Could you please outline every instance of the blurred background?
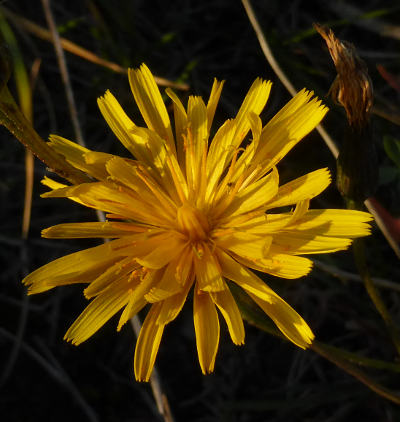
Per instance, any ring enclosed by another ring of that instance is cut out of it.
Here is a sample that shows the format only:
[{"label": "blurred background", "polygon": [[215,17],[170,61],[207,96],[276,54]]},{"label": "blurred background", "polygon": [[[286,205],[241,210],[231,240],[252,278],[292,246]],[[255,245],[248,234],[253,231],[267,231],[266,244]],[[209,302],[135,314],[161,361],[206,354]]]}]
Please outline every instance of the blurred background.
[{"label": "blurred background", "polygon": [[[129,323],[117,334],[115,317],[78,349],[63,341],[63,335],[86,304],[80,286],[68,286],[28,298],[20,281],[26,274],[60,256],[97,244],[93,241],[51,240],[40,238],[41,229],[62,222],[95,221],[95,213],[63,199],[41,199],[39,195],[47,189],[39,183],[47,168],[36,159],[33,172],[32,213],[24,219],[26,158],[24,148],[2,126],[0,156],[0,258],[3,263],[0,277],[0,412],[3,421],[161,421],[149,385],[134,382],[133,370],[135,338]],[[127,1],[85,0],[78,2],[59,0],[50,3],[59,35],[87,51],[65,53],[82,134],[88,148],[128,156],[100,115],[95,100],[109,88],[137,124],[142,123],[125,74],[109,68],[137,67],[144,61],[155,74],[188,88],[174,90],[185,101],[190,93],[208,98],[213,78],[227,79],[213,129],[235,114],[255,77],[273,80],[272,93],[262,117],[264,123],[291,98],[265,59],[241,1],[224,0]],[[303,351],[246,323],[246,343],[242,348],[232,345],[225,326],[221,324],[221,342],[214,375],[203,376],[198,365],[190,302],[177,320],[166,328],[157,361],[163,388],[176,421],[349,421],[353,420],[400,421],[399,407],[373,392],[353,377],[311,351]],[[340,145],[346,125],[345,112],[326,96],[336,73],[324,41],[312,28],[313,21],[330,26],[339,38],[352,42],[368,67],[375,91],[375,104],[372,116],[373,135],[377,145],[379,176],[376,198],[388,213],[390,225],[400,227],[400,159],[384,145],[396,145],[400,121],[400,7],[397,1],[372,0],[323,2],[315,0],[253,0],[254,11],[276,59],[298,91],[304,87],[313,90],[331,109],[323,123],[330,136]],[[293,281],[265,279],[307,320],[319,340],[362,355],[391,362],[396,361],[396,351],[357,274],[350,250],[327,256],[315,256],[318,265],[307,278]],[[53,43],[43,38],[49,37],[43,2],[36,0],[12,0],[1,2],[1,30],[13,54],[17,45],[32,89],[32,118],[35,129],[45,140],[51,132],[76,140]],[[399,260],[376,226],[367,243],[371,274],[380,279],[384,299],[395,321],[400,323]],[[311,133],[279,165],[282,182],[322,167],[329,167],[335,178],[336,162],[316,130]],[[334,184],[312,203],[313,208],[344,208],[344,204]],[[368,369],[373,379],[395,390],[400,389],[396,372]],[[18,99],[15,75],[10,76],[9,88]],[[89,52],[113,65],[94,64]]]}]

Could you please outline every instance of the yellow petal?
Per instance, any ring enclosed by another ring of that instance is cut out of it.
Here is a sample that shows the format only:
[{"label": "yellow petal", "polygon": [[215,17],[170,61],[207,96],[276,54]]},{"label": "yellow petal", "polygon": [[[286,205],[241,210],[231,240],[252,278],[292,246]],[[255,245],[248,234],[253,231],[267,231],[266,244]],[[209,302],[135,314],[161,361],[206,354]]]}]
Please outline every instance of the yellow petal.
[{"label": "yellow petal", "polygon": [[178,293],[173,296],[168,298],[162,302],[162,307],[159,316],[157,320],[157,324],[165,325],[173,320],[177,317],[181,310],[186,300],[189,291],[192,285],[194,278],[194,274],[193,273],[191,277],[186,282],[181,292]]},{"label": "yellow petal", "polygon": [[252,134],[252,139],[250,143],[246,146],[245,150],[238,160],[235,169],[235,173],[232,180],[235,181],[248,169],[253,161],[256,152],[258,147],[262,129],[262,123],[261,119],[256,113],[250,112],[248,116],[250,127]]},{"label": "yellow petal", "polygon": [[306,135],[318,125],[328,110],[317,98],[312,98],[313,92],[302,90],[279,112],[270,121],[264,128],[261,135],[258,151],[255,155],[256,159],[253,164],[254,165],[265,162],[266,169],[270,168],[278,163],[290,150],[295,145]]},{"label": "yellow petal", "polygon": [[264,108],[269,96],[270,91],[272,84],[270,81],[264,81],[258,77],[252,85],[249,90],[239,110],[235,119],[236,125],[236,130],[234,146],[238,147],[250,129],[250,125],[248,115],[252,113],[259,115]]},{"label": "yellow petal", "polygon": [[329,253],[341,250],[347,249],[351,243],[351,240],[343,237],[334,237],[317,235],[312,231],[304,231],[300,232],[294,231],[276,234],[273,239],[273,242],[270,249],[270,253],[297,254]]},{"label": "yellow petal", "polygon": [[315,337],[310,328],[301,316],[281,298],[277,294],[269,301],[264,301],[257,296],[248,292],[249,295],[274,322],[282,333],[292,342],[299,347],[305,349],[309,347]]},{"label": "yellow petal", "polygon": [[44,177],[41,181],[42,184],[52,189],[53,190],[68,187],[68,185],[55,181],[52,179],[46,176],[44,176]]},{"label": "yellow petal", "polygon": [[244,232],[237,231],[215,239],[217,246],[232,252],[238,255],[255,259],[261,259],[267,256],[272,240],[272,236],[259,236]]},{"label": "yellow petal", "polygon": [[159,225],[165,224],[163,217],[154,212],[154,208],[140,200],[140,196],[133,191],[125,192],[120,189],[112,183],[108,182],[92,182],[58,189],[42,194],[42,197],[48,198],[53,197],[67,197],[76,200],[75,197],[85,206],[97,209],[114,214],[122,215],[127,218],[142,222],[146,224]]},{"label": "yellow petal", "polygon": [[127,303],[129,298],[128,277],[122,278],[124,279],[119,280],[112,286],[94,299],[85,309],[68,330],[65,335],[64,339],[78,345],[86,340],[90,337],[100,328],[116,313]]},{"label": "yellow petal", "polygon": [[211,373],[214,370],[215,360],[219,344],[220,330],[218,315],[213,302],[208,293],[204,293],[196,290],[194,295],[193,314],[197,348],[200,366],[203,374]]},{"label": "yellow petal", "polygon": [[143,296],[139,297],[132,292],[131,291],[128,302],[123,311],[118,322],[117,331],[120,331],[124,324],[128,321],[135,315],[143,309],[148,303]]},{"label": "yellow petal", "polygon": [[373,219],[371,214],[365,212],[353,210],[331,209],[324,209],[320,210],[310,210],[298,220],[296,221],[294,226],[292,227],[288,225],[287,229],[293,228],[298,231],[312,231],[317,234],[322,234],[327,236],[353,238],[369,235],[370,233],[370,225],[367,223]]},{"label": "yellow petal", "polygon": [[96,278],[108,267],[118,260],[119,257],[123,256],[123,249],[112,250],[114,246],[121,246],[124,244],[119,239],[91,248],[73,253],[57,259],[39,268],[24,278],[23,283],[29,287],[28,294],[34,294],[39,293],[62,285],[78,283],[89,283]]},{"label": "yellow petal", "polygon": [[106,167],[108,172],[112,179],[118,183],[120,183],[133,190],[142,201],[147,203],[147,206],[154,209],[157,213],[168,219],[174,218],[176,214],[176,205],[164,191],[156,182],[145,176],[140,177],[139,175],[141,171],[135,163],[130,163],[119,157],[115,157],[108,162]]},{"label": "yellow petal", "polygon": [[153,305],[147,315],[142,327],[136,344],[134,362],[134,367],[135,377],[137,381],[148,381],[152,372],[158,350],[164,329],[164,326],[156,323],[161,307],[161,302]]},{"label": "yellow petal", "polygon": [[213,301],[217,306],[221,312],[227,324],[230,335],[232,340],[234,344],[239,345],[244,343],[245,334],[243,322],[240,312],[236,303],[228,287],[225,282],[225,289],[219,292],[215,292],[210,294]]},{"label": "yellow petal", "polygon": [[[75,167],[98,179],[106,179],[108,173],[105,171],[104,162],[101,164],[97,163],[88,163],[86,160],[86,154],[93,152],[90,150],[66,139],[60,136],[54,134],[49,136],[49,146],[57,152],[65,157],[66,160]],[[113,156],[110,154],[104,154],[108,159]]]},{"label": "yellow petal", "polygon": [[263,207],[267,204],[269,208],[270,206],[268,202],[277,195],[278,190],[279,176],[277,171],[275,168],[271,173],[242,190],[236,195],[231,204],[222,214],[221,218],[228,216],[231,218],[237,215],[249,212]]},{"label": "yellow petal", "polygon": [[117,330],[119,331],[124,324],[131,318],[141,310],[144,306],[148,304],[147,300],[145,299],[145,295],[149,292],[151,288],[159,282],[164,272],[163,270],[150,270],[141,280],[139,284],[134,287],[130,294],[128,302],[124,310],[121,315],[118,325]]},{"label": "yellow petal", "polygon": [[152,74],[146,65],[142,64],[139,69],[128,69],[128,76],[132,92],[139,109],[149,129],[150,129],[159,134],[162,139],[165,139],[171,150],[171,151],[175,151],[175,143],[172,133],[170,120],[159,90]]},{"label": "yellow petal", "polygon": [[147,227],[142,226],[132,223],[108,222],[88,222],[84,223],[69,223],[59,224],[42,230],[42,237],[49,238],[117,238],[125,236],[131,236],[136,233],[142,233],[148,230]]},{"label": "yellow petal", "polygon": [[214,191],[217,184],[224,171],[235,153],[235,149],[232,145],[236,129],[236,123],[232,120],[228,120],[221,126],[215,135],[211,143],[207,157],[207,163],[206,167],[208,180],[206,194],[206,198],[209,199]]},{"label": "yellow petal", "polygon": [[208,124],[207,126],[208,132],[210,131],[212,123],[219,100],[222,90],[225,81],[218,81],[218,80],[214,78],[213,84],[208,102],[207,103],[207,120]]},{"label": "yellow petal", "polygon": [[207,115],[207,109],[205,104],[201,97],[197,96],[190,96],[188,103],[188,121],[190,122],[190,126],[196,153],[196,157],[195,161],[200,163],[204,149],[207,145],[208,138]]},{"label": "yellow petal", "polygon": [[104,118],[107,122],[113,132],[128,151],[138,159],[142,159],[142,157],[140,145],[136,145],[129,132],[136,126],[126,114],[116,99],[110,91],[107,91],[103,97],[99,97],[97,102],[100,110]]},{"label": "yellow petal", "polygon": [[192,247],[188,245],[180,254],[178,262],[176,266],[176,270],[175,277],[178,282],[182,285],[184,284],[191,273],[192,268],[193,264],[193,251]]},{"label": "yellow petal", "polygon": [[330,184],[331,180],[330,174],[328,169],[324,168],[325,169],[320,169],[300,177],[279,187],[276,197],[272,199],[268,205],[268,209],[294,204],[304,200],[313,198],[323,191]]},{"label": "yellow petal", "polygon": [[171,260],[171,261],[167,266],[163,275],[163,276],[157,285],[153,286],[150,290],[145,296],[145,298],[148,302],[153,303],[166,299],[182,291],[182,284],[177,280],[175,275],[176,271],[177,264],[179,260],[179,256],[176,258]]},{"label": "yellow petal", "polygon": [[[41,184],[50,188],[53,190],[56,190],[69,187],[68,185],[57,182],[53,180],[46,176],[41,180]],[[73,197],[70,197],[68,198],[82,205],[85,205],[79,198]]]},{"label": "yellow petal", "polygon": [[188,121],[186,111],[183,105],[177,95],[168,87],[165,91],[168,96],[170,97],[173,102],[174,117],[176,140],[177,156],[179,164],[182,166],[182,170],[185,171],[184,166],[185,161],[184,158],[184,141],[182,135],[186,134],[187,124]]},{"label": "yellow petal", "polygon": [[[139,266],[131,257],[127,257],[111,265],[95,279],[94,279],[84,291],[84,294],[87,299],[89,299],[101,293],[106,289],[111,286],[114,281],[121,278],[131,274],[134,270],[138,270]],[[136,280],[136,284],[138,284],[140,280]]]},{"label": "yellow petal", "polygon": [[271,250],[268,257],[263,259],[256,259],[246,258],[242,256],[235,255],[236,260],[247,267],[278,277],[288,279],[296,279],[306,275],[312,270],[313,263],[310,259],[294,255],[290,255],[279,253],[271,253]]},{"label": "yellow petal", "polygon": [[218,263],[205,242],[202,246],[202,255],[200,256],[194,255],[194,259],[196,278],[199,290],[210,292],[213,291],[219,291],[224,289],[224,282],[221,274],[221,270]]},{"label": "yellow petal", "polygon": [[203,199],[204,195],[202,192],[205,188],[205,174],[202,174],[203,169],[205,169],[205,162],[208,143],[207,114],[206,107],[201,97],[190,96],[188,103],[188,120],[189,124],[187,136],[186,149],[186,161],[185,163],[187,183],[190,188],[190,192],[194,192],[196,196],[195,200],[199,201]]},{"label": "yellow petal", "polygon": [[222,270],[225,277],[235,282],[247,292],[253,299],[270,317],[287,338],[297,345],[302,348],[308,347],[311,343],[314,337],[310,329],[303,319],[281,298],[260,279],[257,276],[221,251],[218,255]]},{"label": "yellow petal", "polygon": [[253,273],[231,257],[231,256],[220,250],[216,251],[222,271],[224,277],[236,283],[245,290],[256,295],[266,301],[270,300],[275,294],[266,284]]},{"label": "yellow petal", "polygon": [[[186,245],[185,241],[181,238],[174,232],[168,232],[164,235],[153,238],[154,248],[152,251],[144,255],[137,256],[136,260],[142,265],[147,268],[156,269],[162,268],[166,265],[182,252]],[[146,248],[150,245],[150,241],[146,241]]]},{"label": "yellow petal", "polygon": [[242,218],[239,216],[229,221],[229,226],[248,233],[258,235],[268,235],[280,230],[287,225],[290,220],[292,213],[287,213],[273,214],[269,213],[267,214],[257,215],[251,218]]}]

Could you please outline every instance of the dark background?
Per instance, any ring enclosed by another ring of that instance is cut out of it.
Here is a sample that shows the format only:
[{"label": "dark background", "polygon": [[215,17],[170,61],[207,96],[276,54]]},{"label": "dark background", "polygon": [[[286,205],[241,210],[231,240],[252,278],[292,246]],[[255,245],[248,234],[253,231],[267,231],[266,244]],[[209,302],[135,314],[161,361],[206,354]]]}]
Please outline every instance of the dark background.
[{"label": "dark background", "polygon": [[[42,199],[38,196],[46,190],[39,182],[46,170],[42,163],[36,162],[30,237],[26,242],[21,239],[21,223],[24,200],[24,149],[1,127],[0,172],[0,258],[3,262],[0,274],[0,412],[3,421],[159,421],[149,385],[134,382],[133,357],[135,338],[128,323],[118,334],[114,318],[89,340],[77,348],[63,341],[63,334],[86,305],[80,286],[67,286],[28,299],[21,281],[23,275],[60,256],[96,244],[86,240],[72,241],[40,239],[40,230],[54,224],[71,221],[94,221],[95,213],[63,199]],[[372,392],[358,381],[310,351],[306,352],[246,324],[246,345],[239,348],[231,344],[225,325],[221,324],[221,342],[214,375],[202,376],[197,359],[191,307],[189,302],[179,318],[166,329],[157,360],[163,386],[176,421],[350,421],[355,420],[400,421],[400,408]],[[208,97],[214,77],[227,80],[217,112],[214,129],[226,119],[234,116],[253,80],[259,76],[273,81],[272,95],[262,116],[264,123],[291,98],[274,74],[262,53],[241,2],[232,0],[130,1],[87,0],[72,2],[61,0],[52,2],[52,9],[61,35],[102,57],[123,66],[137,67],[144,61],[156,75],[189,84],[189,92],[177,92],[184,99],[189,93]],[[297,89],[311,88],[331,109],[323,124],[339,144],[345,128],[344,112],[325,96],[335,76],[335,71],[324,42],[312,29],[313,22],[331,25],[338,37],[353,42],[368,66],[374,84],[376,106],[399,118],[400,59],[400,9],[397,1],[332,2],[289,0],[253,0],[254,9],[275,56]],[[317,269],[300,281],[267,280],[309,323],[319,340],[368,356],[390,361],[396,360],[396,354],[384,326],[361,284]],[[108,128],[97,108],[96,99],[109,88],[136,122],[141,122],[125,77],[66,52],[68,67],[86,143],[90,149],[127,155]],[[74,140],[74,135],[53,46],[12,23],[28,71],[37,58],[42,59],[34,94],[34,127],[44,139],[52,132]],[[399,136],[396,124],[374,114],[372,118],[380,166],[379,186],[376,197],[395,216],[400,211],[399,172],[383,150],[382,141],[387,136]],[[328,166],[335,175],[335,161],[315,130],[283,160],[279,167],[282,182],[310,171]],[[371,271],[374,276],[399,281],[398,260],[378,230],[368,241]],[[42,26],[47,27],[41,2],[37,0],[2,1],[2,6]],[[316,208],[341,208],[345,205],[333,185],[312,204]],[[351,252],[315,258],[346,271],[355,272]],[[384,289],[384,299],[398,323],[400,313],[398,290]],[[398,391],[398,374],[386,371],[370,373],[379,382]],[[377,70],[379,64],[392,75],[391,84]]]}]

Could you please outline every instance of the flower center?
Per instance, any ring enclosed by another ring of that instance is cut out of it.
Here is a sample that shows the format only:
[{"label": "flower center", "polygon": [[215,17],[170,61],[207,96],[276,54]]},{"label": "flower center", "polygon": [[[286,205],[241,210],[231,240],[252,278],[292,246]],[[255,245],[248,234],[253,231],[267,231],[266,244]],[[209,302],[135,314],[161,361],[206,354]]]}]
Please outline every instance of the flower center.
[{"label": "flower center", "polygon": [[187,235],[192,241],[199,240],[205,240],[207,239],[210,228],[207,218],[204,213],[188,204],[183,204],[177,211],[177,220],[178,226],[180,231]]}]

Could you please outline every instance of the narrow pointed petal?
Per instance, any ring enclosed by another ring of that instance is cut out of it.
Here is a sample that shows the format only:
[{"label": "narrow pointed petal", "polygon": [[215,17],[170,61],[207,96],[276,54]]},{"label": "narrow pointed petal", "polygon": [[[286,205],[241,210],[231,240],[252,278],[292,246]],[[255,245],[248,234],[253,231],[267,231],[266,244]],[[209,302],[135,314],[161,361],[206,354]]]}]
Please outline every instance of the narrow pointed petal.
[{"label": "narrow pointed petal", "polygon": [[323,168],[307,174],[298,178],[279,187],[276,197],[271,200],[268,204],[268,209],[294,204],[306,199],[310,199],[316,196],[326,189],[331,182],[331,178],[329,170],[325,168]]},{"label": "narrow pointed petal", "polygon": [[259,278],[251,271],[223,251],[218,251],[217,253],[218,257],[224,277],[236,283],[245,290],[258,296],[263,300],[268,301],[277,294],[271,289]]},{"label": "narrow pointed petal", "polygon": [[208,182],[206,193],[208,199],[210,197],[223,173],[235,153],[235,149],[231,145],[233,141],[236,130],[236,123],[232,120],[228,120],[221,126],[215,135],[211,143],[207,157],[207,164],[206,166]]},{"label": "narrow pointed petal", "polygon": [[142,155],[140,152],[141,148],[133,142],[130,132],[135,126],[131,119],[128,117],[116,99],[110,91],[106,91],[104,96],[98,98],[98,105],[101,112],[108,125],[126,149],[134,156],[138,159],[142,159]]},{"label": "narrow pointed petal", "polygon": [[295,344],[302,348],[307,348],[311,343],[314,337],[310,329],[303,319],[281,298],[260,279],[257,276],[235,261],[225,253],[220,253],[219,258],[223,272],[225,277],[233,281],[243,288],[274,322],[286,337]]},{"label": "narrow pointed petal", "polygon": [[215,360],[219,344],[220,330],[218,315],[214,304],[209,294],[196,290],[194,296],[194,308],[193,315],[199,361],[203,374],[211,373],[214,370]]},{"label": "narrow pointed petal", "polygon": [[193,283],[194,277],[193,273],[190,278],[185,283],[181,292],[178,293],[173,296],[168,298],[162,302],[162,307],[159,316],[157,320],[157,324],[164,325],[172,321],[177,317],[181,310],[185,302],[190,289]]},{"label": "narrow pointed petal", "polygon": [[208,136],[207,117],[207,109],[205,104],[201,97],[195,96],[190,96],[188,104],[188,120],[191,124],[190,127],[196,154],[195,161],[200,164],[204,148],[207,147]]},{"label": "narrow pointed petal", "polygon": [[137,381],[148,381],[151,375],[162,336],[164,330],[164,326],[156,323],[161,307],[161,303],[157,303],[152,306],[144,321],[136,344],[134,362],[134,367],[135,377]]},{"label": "narrow pointed petal", "polygon": [[[114,281],[121,278],[126,276],[131,275],[131,273],[139,268],[139,266],[130,256],[121,260],[110,266],[95,279],[94,279],[84,291],[84,294],[87,299],[89,299],[102,293],[106,289],[111,286]],[[140,283],[138,280],[136,284]]]},{"label": "narrow pointed petal", "polygon": [[165,92],[170,97],[173,102],[174,115],[175,131],[177,154],[178,163],[182,166],[182,170],[184,170],[184,157],[185,153],[184,148],[184,142],[183,135],[186,134],[187,123],[188,121],[187,114],[185,108],[176,94],[168,87]]},{"label": "narrow pointed petal", "polygon": [[124,324],[131,318],[139,312],[148,303],[145,297],[152,287],[158,283],[162,277],[164,270],[150,270],[140,281],[138,285],[134,286],[129,292],[129,299],[127,304],[121,315],[118,325],[117,330],[119,331]]},{"label": "narrow pointed petal", "polygon": [[321,236],[316,234],[312,231],[303,231],[301,232],[295,231],[285,232],[275,236],[272,244],[270,250],[271,253],[284,253],[297,255],[302,254],[329,253],[341,250],[347,249],[352,242],[351,239],[340,237]]},{"label": "narrow pointed petal", "polygon": [[128,276],[123,279],[119,280],[112,286],[93,300],[85,309],[68,330],[65,335],[64,339],[78,345],[86,340],[94,334],[99,329],[116,313],[128,302],[129,294],[127,287]]},{"label": "narrow pointed petal", "polygon": [[313,262],[308,258],[280,253],[271,253],[271,250],[267,258],[265,258],[256,260],[243,257],[244,256],[235,255],[235,259],[243,265],[250,268],[278,277],[288,279],[295,279],[308,275],[313,266]]},{"label": "narrow pointed petal", "polygon": [[274,322],[282,333],[292,342],[300,348],[305,349],[310,346],[315,337],[308,325],[300,315],[282,299],[277,295],[270,301],[264,301],[257,296],[248,292],[249,295]]},{"label": "narrow pointed petal", "polygon": [[61,224],[42,230],[42,237],[49,238],[114,238],[126,236],[131,236],[137,233],[141,233],[145,232],[149,229],[146,227],[131,223],[111,222],[89,222],[85,223],[67,223]]},{"label": "narrow pointed petal", "polygon": [[244,344],[245,332],[242,318],[239,310],[235,300],[232,295],[228,287],[225,282],[225,289],[219,292],[215,292],[210,294],[213,301],[217,306],[221,312],[227,324],[230,335],[232,340],[234,344],[239,345]]},{"label": "narrow pointed petal", "polygon": [[211,292],[212,291],[219,291],[224,289],[224,283],[219,265],[213,254],[210,251],[207,245],[203,243],[202,247],[203,249],[201,257],[194,255],[194,259],[196,278],[198,284],[198,288],[203,291]]},{"label": "narrow pointed petal", "polygon": [[142,297],[137,297],[134,292],[130,292],[129,300],[124,309],[120,317],[117,328],[117,331],[120,331],[123,326],[127,322],[145,307],[149,303]]},{"label": "narrow pointed petal", "polygon": [[265,162],[266,169],[270,168],[275,165],[305,136],[318,125],[328,110],[317,98],[312,98],[313,92],[302,90],[278,113],[277,113],[263,129],[258,150],[256,154],[256,158],[254,165]]},{"label": "narrow pointed petal", "polygon": [[176,278],[176,267],[179,260],[179,256],[176,258],[172,259],[170,263],[166,266],[165,271],[162,278],[157,284],[153,286],[145,296],[145,298],[148,302],[153,303],[158,302],[164,300],[181,292],[183,288],[182,284]]},{"label": "narrow pointed petal", "polygon": [[236,181],[241,175],[245,171],[250,168],[257,150],[262,130],[262,120],[256,113],[250,112],[248,116],[250,127],[252,134],[252,139],[250,143],[246,146],[245,150],[241,156],[240,156],[235,169],[235,174],[232,181]]},{"label": "narrow pointed petal", "polygon": [[236,130],[234,146],[238,147],[250,129],[250,125],[248,117],[250,113],[253,113],[259,115],[264,108],[269,96],[272,83],[269,81],[264,81],[258,77],[250,88],[239,110],[235,119],[236,123]]},{"label": "narrow pointed petal", "polygon": [[241,256],[253,259],[262,259],[268,256],[267,255],[272,241],[272,236],[260,236],[249,234],[251,233],[237,231],[215,239],[217,246],[221,248]]},{"label": "narrow pointed petal", "polygon": [[68,187],[68,185],[58,182],[52,179],[47,176],[43,176],[45,177],[41,180],[41,184],[48,187],[53,190]]},{"label": "narrow pointed petal", "polygon": [[369,235],[370,233],[370,225],[367,223],[374,218],[368,213],[354,210],[330,209],[325,209],[317,210],[309,210],[299,219],[292,228],[289,223],[287,227],[288,230],[292,229],[298,231],[307,231],[328,236],[339,237],[354,238]]},{"label": "narrow pointed petal", "polygon": [[133,95],[141,113],[149,129],[150,129],[159,134],[161,138],[165,139],[171,150],[171,151],[175,151],[175,145],[172,133],[170,120],[164,103],[157,85],[152,74],[146,65],[142,64],[138,70],[130,69],[128,71],[128,75],[131,88]]},{"label": "narrow pointed petal", "polygon": [[[159,236],[155,241],[158,239],[159,243],[155,245],[155,248],[145,255],[139,256],[135,260],[142,265],[147,268],[156,269],[162,268],[166,265],[182,252],[186,245],[184,241],[173,233],[166,233],[164,237]],[[149,241],[145,242],[149,245]]]},{"label": "narrow pointed petal", "polygon": [[[86,158],[86,154],[93,153],[90,150],[66,139],[57,135],[49,135],[49,146],[64,157],[70,164],[96,178],[102,180],[106,179],[107,173],[105,170],[104,161],[101,165],[97,162],[87,162]],[[112,157],[112,155],[103,153],[108,159]]]},{"label": "narrow pointed petal", "polygon": [[[58,190],[66,188],[70,187],[69,186],[53,180],[46,176],[41,180],[41,184],[48,187],[53,190]],[[85,205],[79,198],[75,197],[69,197],[69,199],[82,205]]]},{"label": "narrow pointed petal", "polygon": [[74,200],[78,199],[85,206],[97,209],[114,214],[121,215],[128,219],[132,219],[146,224],[159,225],[165,224],[165,220],[155,212],[153,207],[141,201],[139,196],[132,191],[123,191],[110,182],[92,182],[58,189],[42,194],[42,197],[48,198],[55,197],[67,197]]},{"label": "narrow pointed petal", "polygon": [[78,283],[89,283],[96,278],[108,267],[118,260],[123,254],[123,249],[112,250],[114,246],[122,246],[127,243],[118,239],[98,246],[70,254],[55,260],[39,268],[23,279],[23,283],[29,287],[28,294],[34,294],[39,293],[62,285]]},{"label": "narrow pointed petal", "polygon": [[208,133],[210,130],[217,106],[219,101],[223,86],[225,82],[226,81],[219,81],[215,78],[213,84],[211,91],[209,99],[207,103],[207,111]]},{"label": "narrow pointed petal", "polygon": [[256,210],[267,205],[270,207],[269,201],[279,194],[278,186],[279,180],[279,176],[277,171],[275,168],[271,173],[242,190],[237,194],[229,207],[224,212],[221,217],[222,218],[229,216],[231,218],[234,216]]}]

